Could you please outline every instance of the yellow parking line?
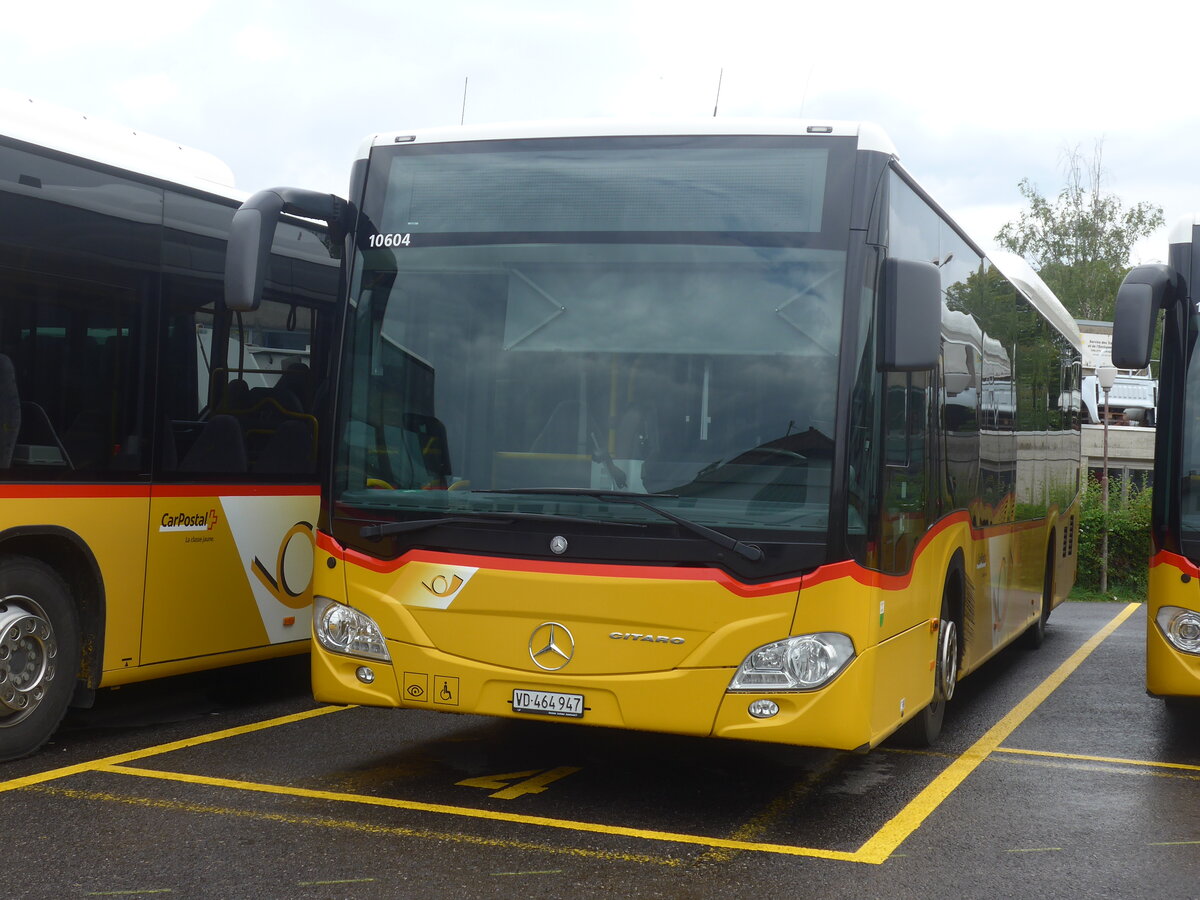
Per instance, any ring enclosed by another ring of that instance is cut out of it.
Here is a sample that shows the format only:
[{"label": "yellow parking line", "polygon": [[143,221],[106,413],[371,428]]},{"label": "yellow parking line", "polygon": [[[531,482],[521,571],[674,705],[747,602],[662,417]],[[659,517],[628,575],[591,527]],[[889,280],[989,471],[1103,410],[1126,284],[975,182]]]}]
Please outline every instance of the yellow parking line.
[{"label": "yellow parking line", "polygon": [[536,875],[563,874],[563,870],[536,870],[516,872],[500,872],[492,873],[493,876],[523,876]]},{"label": "yellow parking line", "polygon": [[142,759],[250,733],[306,720],[352,707],[326,706],[303,712],[254,723],[112,756],[50,770],[6,781],[0,782],[0,792],[23,788],[124,763]]},{"label": "yellow parking line", "polygon": [[858,855],[863,862],[883,863],[962,782],[973,771],[1043,702],[1075,671],[1090,654],[1139,608],[1140,604],[1130,603],[1105,626],[1084,644],[973,745],[961,755],[860,848]]},{"label": "yellow parking line", "polygon": [[1200,772],[1200,765],[1183,764],[1079,754],[1072,754],[1056,752],[1000,747],[995,752],[1010,754],[1034,756],[1075,761],[1081,761],[1141,767],[1172,769],[1196,772]]},{"label": "yellow parking line", "polygon": [[1083,661],[1140,606],[1131,603],[1085,643],[972,746],[965,751],[857,851],[842,851],[636,828],[348,793],[308,789],[146,769],[127,765],[138,760],[312,718],[351,707],[328,706],[294,714],[1,782],[0,792],[33,786],[77,774],[95,771],[268,794],[399,809],[607,835],[706,847],[876,864],[882,864],[989,755],[1001,749],[1000,744],[1081,665]]},{"label": "yellow parking line", "polygon": [[296,814],[203,804],[173,799],[158,799],[106,792],[74,789],[49,785],[33,787],[29,790],[50,796],[115,804],[162,811],[179,812],[289,825],[346,831],[377,836],[412,838],[447,844],[467,845],[522,852],[539,852],[606,861],[630,862],[675,867],[682,866],[683,860],[674,857],[633,854],[624,852],[562,846],[443,830],[433,830],[365,822],[321,816]]},{"label": "yellow parking line", "polygon": [[856,861],[858,857],[856,853],[740,840],[636,828],[440,804],[260,783],[115,765],[97,767],[105,772],[252,792],[405,810],[560,829],[572,831],[729,849],[776,853],[785,855]]},{"label": "yellow parking line", "polygon": [[[765,833],[779,821],[805,797],[813,792],[814,788],[841,764],[846,754],[836,754],[829,757],[822,765],[795,781],[788,790],[782,792],[756,814],[731,833],[730,837],[735,840],[752,842]],[[730,862],[736,855],[736,851],[721,848],[713,848],[695,860],[696,864]]]}]

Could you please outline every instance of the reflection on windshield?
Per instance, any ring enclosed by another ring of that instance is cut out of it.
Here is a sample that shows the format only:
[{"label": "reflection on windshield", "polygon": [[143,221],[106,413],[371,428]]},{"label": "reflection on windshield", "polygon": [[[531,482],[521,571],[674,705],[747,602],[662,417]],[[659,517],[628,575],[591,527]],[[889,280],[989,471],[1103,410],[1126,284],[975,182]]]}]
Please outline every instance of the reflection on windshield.
[{"label": "reflection on windshield", "polygon": [[[480,255],[468,248],[424,252],[425,266],[364,273],[356,312],[348,431],[345,436],[343,503],[424,511],[498,513],[517,508],[512,496],[487,495],[488,490],[564,488],[676,495],[657,502],[711,525],[824,528],[829,501],[837,347],[842,289],[841,256],[831,251],[774,251],[770,263],[747,251],[725,251],[727,264],[680,265],[678,247],[656,266],[641,251],[626,262],[480,264]],[[518,507],[527,511],[638,520],[639,508],[579,497],[538,496]]]}]

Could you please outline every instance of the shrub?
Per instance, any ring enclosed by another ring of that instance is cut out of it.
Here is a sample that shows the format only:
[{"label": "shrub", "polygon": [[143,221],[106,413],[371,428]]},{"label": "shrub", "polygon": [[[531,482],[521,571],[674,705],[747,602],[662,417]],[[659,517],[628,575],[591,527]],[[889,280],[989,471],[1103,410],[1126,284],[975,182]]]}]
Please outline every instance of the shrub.
[{"label": "shrub", "polygon": [[[1126,497],[1121,478],[1110,478],[1109,487],[1107,575],[1110,590],[1144,594],[1147,586],[1150,537],[1151,490],[1131,487]],[[1101,551],[1104,516],[1102,488],[1097,478],[1089,477],[1082,500],[1076,584],[1085,589],[1098,590],[1100,585]]]}]

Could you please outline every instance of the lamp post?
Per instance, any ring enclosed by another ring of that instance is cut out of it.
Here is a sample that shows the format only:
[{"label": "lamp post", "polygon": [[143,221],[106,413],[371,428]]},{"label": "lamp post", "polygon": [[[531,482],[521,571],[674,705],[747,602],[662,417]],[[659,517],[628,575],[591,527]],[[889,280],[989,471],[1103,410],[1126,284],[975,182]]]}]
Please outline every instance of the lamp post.
[{"label": "lamp post", "polygon": [[1108,438],[1109,394],[1115,380],[1116,370],[1111,364],[1096,368],[1097,379],[1104,395],[1102,421],[1103,419],[1103,467],[1101,477],[1103,511],[1100,562],[1100,593],[1107,593],[1108,521],[1109,493],[1108,474],[1109,463],[1108,458]]}]

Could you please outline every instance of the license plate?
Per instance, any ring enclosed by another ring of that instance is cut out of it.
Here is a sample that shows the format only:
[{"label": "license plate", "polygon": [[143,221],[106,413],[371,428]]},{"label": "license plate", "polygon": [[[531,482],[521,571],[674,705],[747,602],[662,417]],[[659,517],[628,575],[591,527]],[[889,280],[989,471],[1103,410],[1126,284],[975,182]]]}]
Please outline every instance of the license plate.
[{"label": "license plate", "polygon": [[514,689],[512,699],[512,710],[516,712],[575,718],[584,717],[584,695],[530,690]]}]

